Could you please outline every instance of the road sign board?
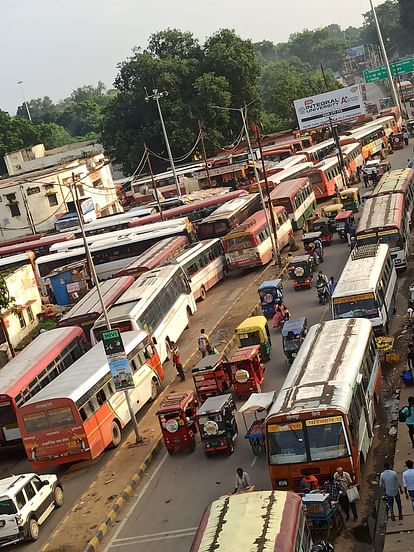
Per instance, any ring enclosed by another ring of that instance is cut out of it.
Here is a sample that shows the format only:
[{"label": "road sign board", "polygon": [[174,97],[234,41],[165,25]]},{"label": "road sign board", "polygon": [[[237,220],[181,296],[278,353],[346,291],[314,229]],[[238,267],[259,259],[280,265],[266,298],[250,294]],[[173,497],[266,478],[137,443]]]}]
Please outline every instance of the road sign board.
[{"label": "road sign board", "polygon": [[105,352],[108,357],[112,357],[112,356],[121,354],[125,352],[120,333],[119,329],[114,329],[112,330],[107,330],[102,332],[102,339],[104,347]]},{"label": "road sign board", "polygon": [[[390,64],[391,73],[393,77],[396,77],[397,75],[412,72],[414,71],[414,58],[407,58]],[[382,67],[377,67],[371,70],[364,70],[364,79],[366,83],[385,80],[387,79],[387,72],[385,66],[380,66]]]}]

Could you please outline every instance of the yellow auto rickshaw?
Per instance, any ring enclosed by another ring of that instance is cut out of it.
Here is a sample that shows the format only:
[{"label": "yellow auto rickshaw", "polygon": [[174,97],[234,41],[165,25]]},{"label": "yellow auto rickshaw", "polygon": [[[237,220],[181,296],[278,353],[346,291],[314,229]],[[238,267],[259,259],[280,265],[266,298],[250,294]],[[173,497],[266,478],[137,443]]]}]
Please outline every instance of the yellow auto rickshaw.
[{"label": "yellow auto rickshaw", "polygon": [[321,216],[324,217],[328,218],[330,221],[334,222],[336,215],[343,210],[344,207],[342,203],[335,203],[335,204],[324,206],[321,212]]},{"label": "yellow auto rickshaw", "polygon": [[250,347],[254,345],[260,345],[262,360],[266,361],[270,359],[270,351],[272,346],[269,328],[266,317],[261,315],[247,318],[236,328],[236,340],[238,348],[246,347]]},{"label": "yellow auto rickshaw", "polygon": [[354,213],[358,211],[361,204],[361,200],[360,196],[359,189],[355,187],[345,189],[340,192],[340,196],[345,210],[352,210]]}]

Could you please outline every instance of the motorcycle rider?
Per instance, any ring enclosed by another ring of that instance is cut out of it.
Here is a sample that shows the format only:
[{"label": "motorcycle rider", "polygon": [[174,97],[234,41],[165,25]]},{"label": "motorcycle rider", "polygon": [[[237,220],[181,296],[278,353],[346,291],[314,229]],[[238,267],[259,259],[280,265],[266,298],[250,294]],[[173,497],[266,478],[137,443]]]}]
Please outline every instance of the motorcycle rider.
[{"label": "motorcycle rider", "polygon": [[328,289],[329,281],[326,275],[321,271],[319,271],[316,286],[319,301],[322,305],[325,302],[329,301],[329,293]]}]

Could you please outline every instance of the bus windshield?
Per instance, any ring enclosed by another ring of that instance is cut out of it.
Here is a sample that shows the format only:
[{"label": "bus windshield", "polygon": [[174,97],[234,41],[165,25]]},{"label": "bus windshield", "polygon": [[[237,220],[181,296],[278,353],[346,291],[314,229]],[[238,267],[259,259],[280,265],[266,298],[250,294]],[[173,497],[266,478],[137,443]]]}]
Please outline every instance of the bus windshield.
[{"label": "bus windshield", "polygon": [[236,251],[247,248],[251,248],[253,244],[252,243],[252,236],[248,234],[240,236],[234,238],[230,238],[225,240],[227,252],[231,252]]},{"label": "bus windshield", "polygon": [[377,302],[372,294],[366,294],[358,296],[345,297],[334,299],[334,312],[335,318],[366,318],[371,319],[379,316],[379,308]]},{"label": "bus windshield", "polygon": [[345,436],[345,430],[342,418],[338,416],[333,417],[314,419],[305,421],[306,433],[302,422],[273,424],[268,427],[269,447],[269,460],[271,465],[289,464],[334,459],[351,455]]}]

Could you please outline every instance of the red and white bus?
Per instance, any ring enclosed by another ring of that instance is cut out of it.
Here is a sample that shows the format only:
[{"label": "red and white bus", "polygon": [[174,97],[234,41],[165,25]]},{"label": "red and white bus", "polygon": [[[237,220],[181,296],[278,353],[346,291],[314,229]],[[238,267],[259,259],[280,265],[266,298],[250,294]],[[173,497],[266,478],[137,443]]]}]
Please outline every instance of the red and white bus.
[{"label": "red and white bus", "polygon": [[316,165],[311,169],[306,174],[310,181],[317,200],[321,200],[335,196],[337,192],[344,188],[344,184],[341,173],[338,160],[335,158],[328,158]]},{"label": "red and white bus", "polygon": [[270,200],[273,208],[280,206],[284,207],[291,221],[292,227],[295,230],[301,229],[307,219],[311,218],[316,208],[316,201],[315,194],[312,188],[309,178],[303,177],[280,183],[270,194]]},{"label": "red and white bus", "polygon": [[394,193],[402,194],[404,198],[404,217],[406,222],[406,226],[411,233],[411,227],[413,223],[414,205],[414,169],[405,168],[405,169],[395,170],[391,171],[383,176],[370,195],[372,197]]},{"label": "red and white bus", "polygon": [[178,236],[164,239],[151,246],[147,251],[135,258],[132,262],[115,274],[115,277],[126,276],[132,276],[137,279],[142,274],[157,267],[181,254],[189,243],[187,236]]},{"label": "red and white bus", "polygon": [[287,144],[280,146],[276,145],[268,146],[263,147],[263,159],[267,161],[271,161],[279,163],[284,160],[296,154],[296,151],[292,145]]},{"label": "red and white bus", "polygon": [[0,449],[21,444],[21,436],[18,427],[16,413],[27,401],[38,393],[83,355],[86,349],[86,339],[81,327],[67,327],[48,331],[39,335],[20,353],[1,368],[0,419]]},{"label": "red and white bus", "polygon": [[[272,257],[272,243],[264,210],[257,212],[243,223],[235,228],[223,238],[223,244],[227,262],[230,269],[250,268],[264,265],[271,261]],[[277,235],[278,245],[280,250],[287,245],[292,226],[289,218],[284,207],[276,205],[273,209],[277,230]],[[271,216],[268,210],[268,216]]]},{"label": "red and white bus", "polygon": [[245,220],[261,208],[261,204],[260,195],[256,193],[246,195],[230,201],[219,207],[210,215],[197,224],[197,232],[199,239],[219,238],[225,235],[232,229]]},{"label": "red and white bus", "polygon": [[[347,171],[349,177],[351,181],[355,181],[359,180],[359,169],[363,167],[364,161],[362,154],[362,146],[358,143],[353,143],[341,147],[342,154]],[[337,153],[335,152],[330,155],[326,158],[329,159],[333,158],[337,159]]]},{"label": "red and white bus", "polygon": [[405,214],[404,203],[404,195],[400,193],[389,193],[391,194],[381,195],[367,199],[361,214],[356,233],[357,245],[373,244],[378,242],[385,243],[390,247],[391,253],[391,257],[394,262],[396,270],[406,270],[409,251],[410,233]]},{"label": "red and white bus", "polygon": [[70,233],[50,235],[41,237],[33,241],[31,236],[26,237],[26,241],[11,245],[5,246],[0,245],[0,257],[6,257],[31,251],[37,256],[46,255],[51,251],[51,247],[56,244],[73,240],[75,234]]},{"label": "red and white bus", "polygon": [[[271,174],[275,174],[288,169],[297,165],[301,163],[307,163],[307,157],[302,154],[295,154],[279,162],[271,167]],[[269,174],[269,172],[266,173]]]},{"label": "red and white bus", "polygon": [[38,234],[33,234],[14,238],[5,240],[0,240],[0,247],[7,247],[21,243],[29,241],[35,241],[46,235],[45,233],[42,233]]},{"label": "red and white bus", "polygon": [[[121,430],[131,419],[124,392],[116,392],[103,345],[99,343],[89,351],[18,411],[18,417],[24,445],[28,457],[35,469],[45,468],[76,461],[96,459],[108,446],[117,447],[122,439]],[[144,331],[123,333],[122,338],[125,350],[133,372],[134,388],[127,391],[135,414],[149,401],[155,399],[165,377],[159,357],[150,337]]]}]

